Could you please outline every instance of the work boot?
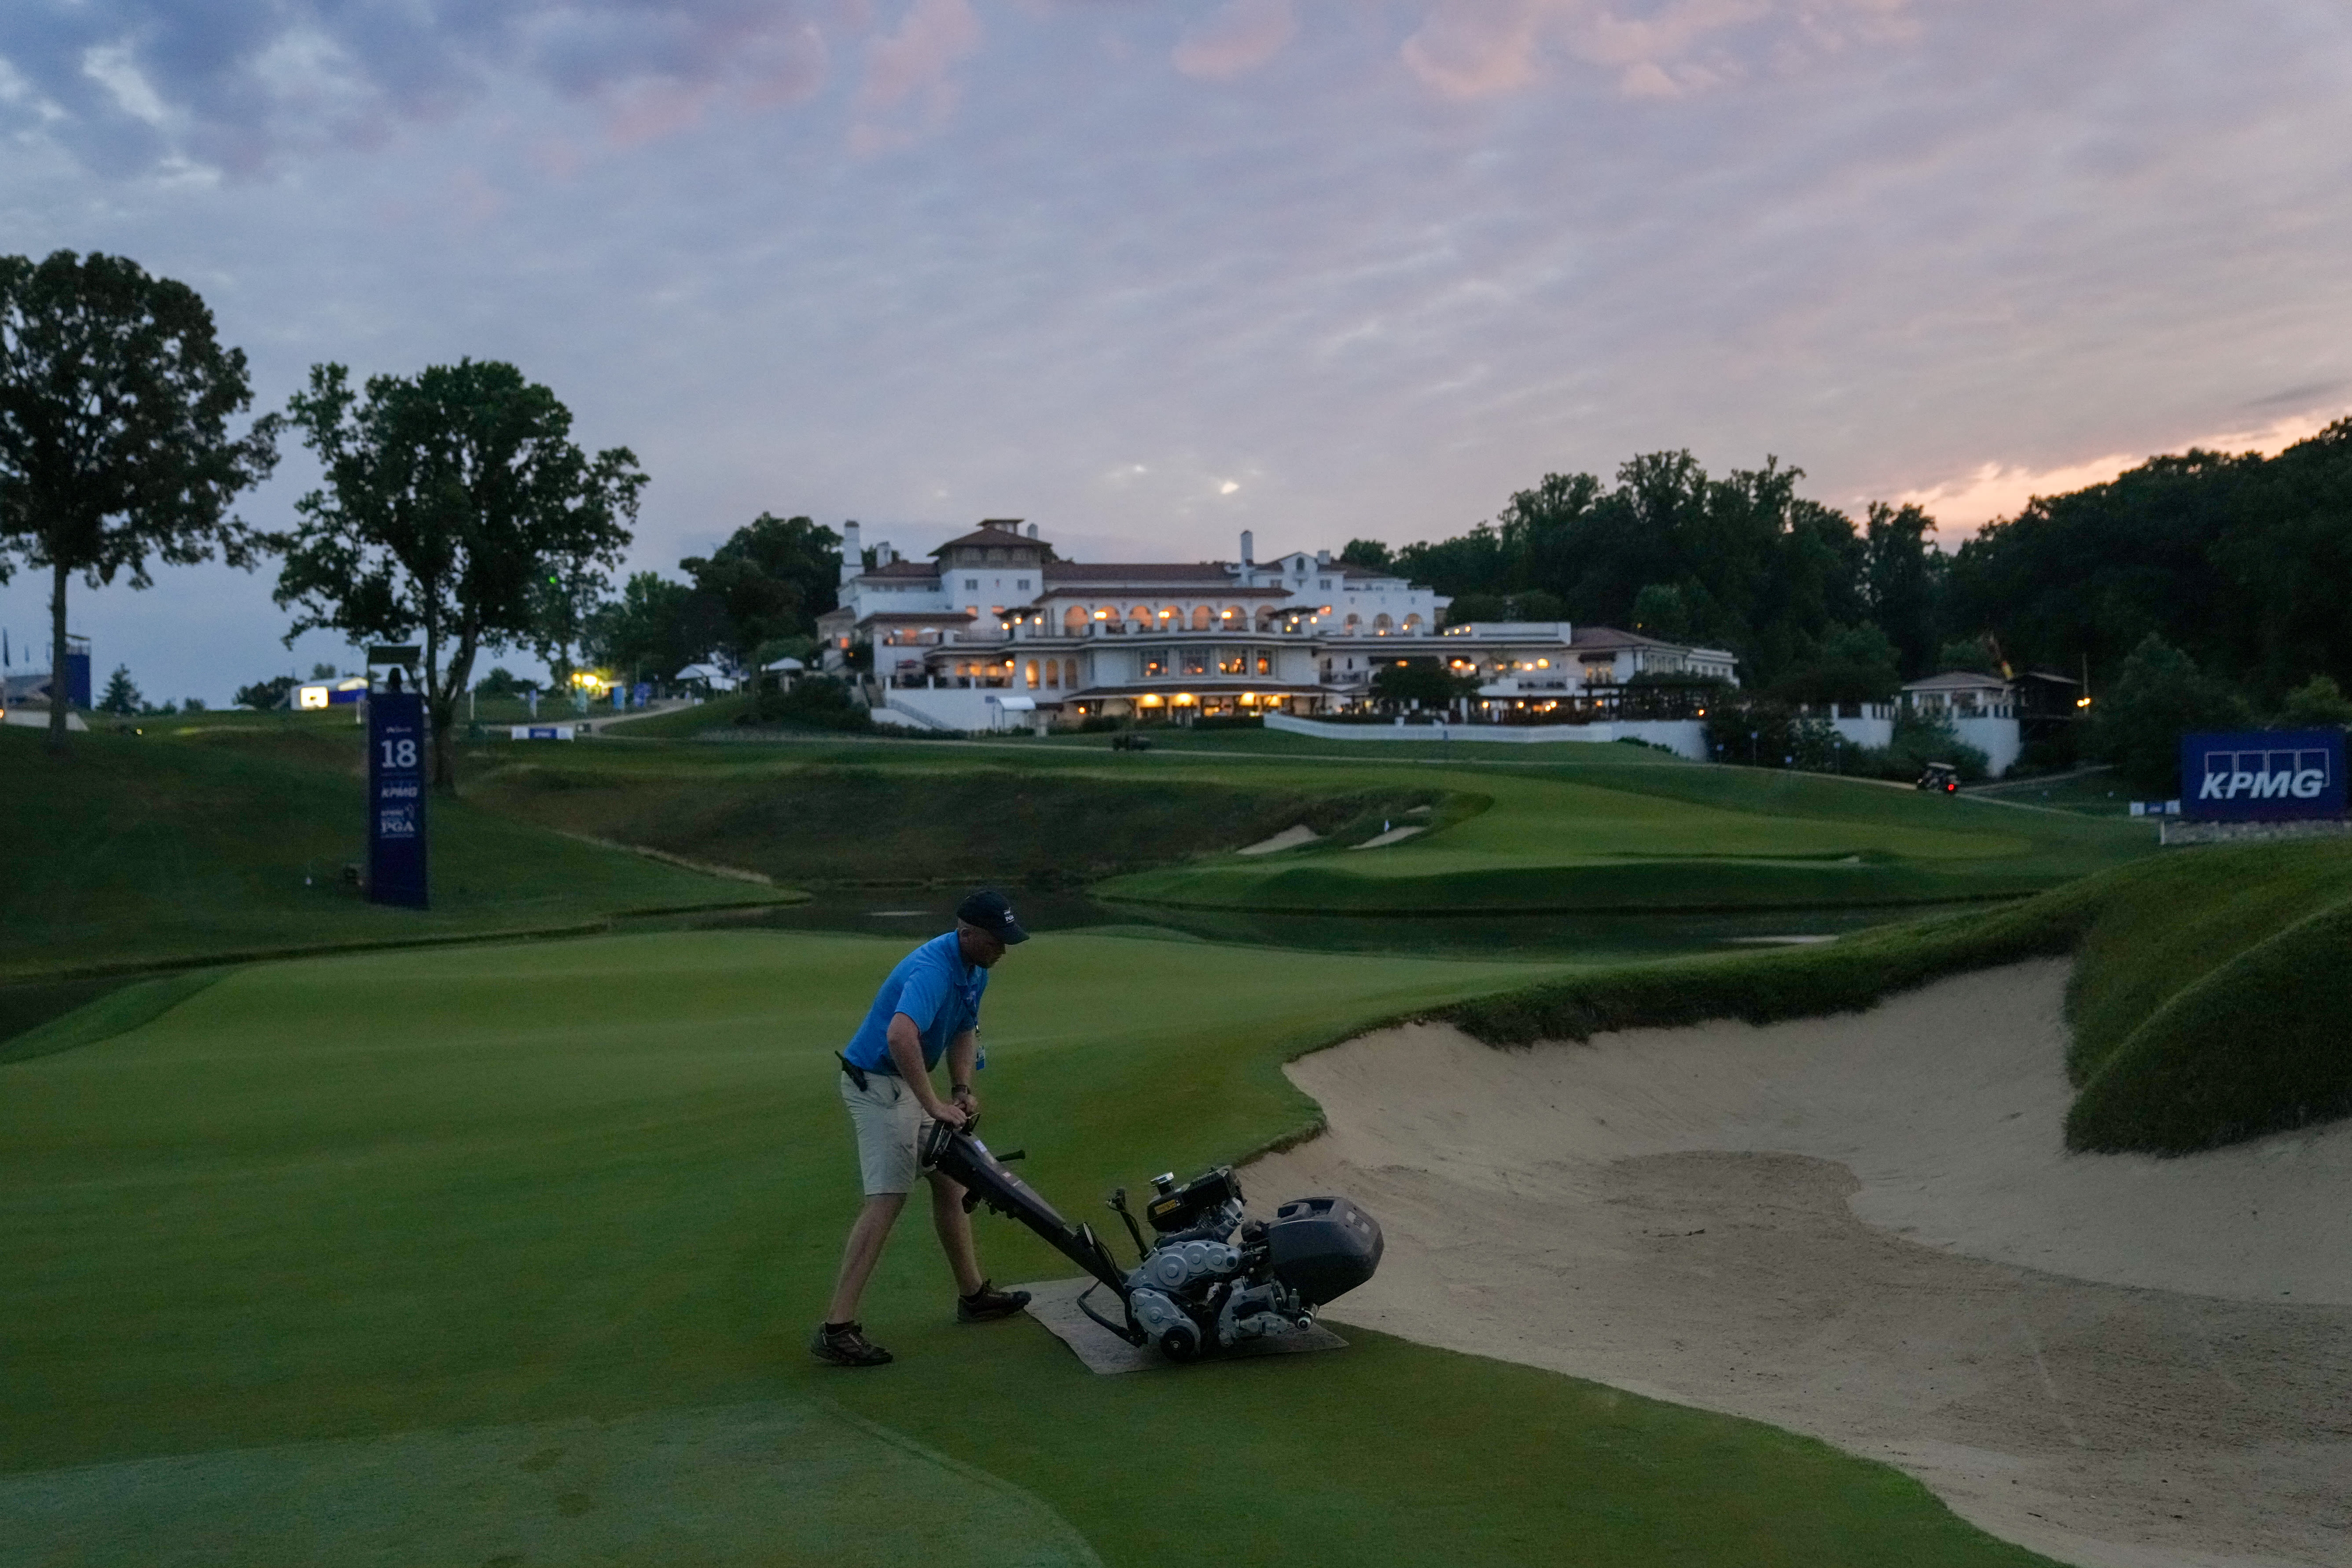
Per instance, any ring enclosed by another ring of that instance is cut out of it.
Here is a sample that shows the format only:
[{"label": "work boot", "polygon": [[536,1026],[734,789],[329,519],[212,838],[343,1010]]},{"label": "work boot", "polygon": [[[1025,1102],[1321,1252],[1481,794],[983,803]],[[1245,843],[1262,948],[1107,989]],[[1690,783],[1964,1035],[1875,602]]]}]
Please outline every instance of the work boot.
[{"label": "work boot", "polygon": [[1026,1290],[1003,1291],[995,1289],[991,1281],[983,1280],[982,1285],[973,1292],[958,1298],[957,1317],[962,1322],[986,1321],[1007,1317],[1021,1310],[1032,1299]]},{"label": "work boot", "polygon": [[854,1322],[820,1325],[810,1343],[811,1353],[820,1360],[842,1366],[866,1367],[887,1364],[894,1359],[890,1352],[865,1339],[860,1323]]}]

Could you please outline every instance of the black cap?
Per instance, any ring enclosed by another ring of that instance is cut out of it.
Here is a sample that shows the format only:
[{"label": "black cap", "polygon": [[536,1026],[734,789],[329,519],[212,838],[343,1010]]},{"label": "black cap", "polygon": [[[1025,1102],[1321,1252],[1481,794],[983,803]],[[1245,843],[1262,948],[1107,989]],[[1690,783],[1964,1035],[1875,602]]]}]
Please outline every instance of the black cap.
[{"label": "black cap", "polygon": [[958,921],[975,926],[997,937],[1008,946],[1026,941],[1029,935],[1018,923],[1009,901],[1003,894],[992,889],[981,889],[971,894],[956,908]]}]

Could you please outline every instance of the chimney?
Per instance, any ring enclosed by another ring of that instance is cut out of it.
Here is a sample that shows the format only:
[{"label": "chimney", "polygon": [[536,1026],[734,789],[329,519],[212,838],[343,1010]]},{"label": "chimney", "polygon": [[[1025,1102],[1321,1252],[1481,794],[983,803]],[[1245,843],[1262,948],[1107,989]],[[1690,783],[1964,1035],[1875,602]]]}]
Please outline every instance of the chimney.
[{"label": "chimney", "polygon": [[1240,538],[1240,561],[1245,567],[1254,563],[1254,542],[1253,531],[1245,530],[1242,531]]},{"label": "chimney", "polygon": [[843,532],[842,561],[840,572],[840,582],[845,585],[863,570],[859,524],[855,520],[845,522]]},{"label": "chimney", "polygon": [[1328,549],[1319,549],[1317,552],[1317,561],[1318,568],[1327,570],[1330,567],[1332,559],[1331,552]]},{"label": "chimney", "polygon": [[1031,540],[1037,540],[1039,531],[1037,524],[1033,523],[1028,525],[1025,535]]}]

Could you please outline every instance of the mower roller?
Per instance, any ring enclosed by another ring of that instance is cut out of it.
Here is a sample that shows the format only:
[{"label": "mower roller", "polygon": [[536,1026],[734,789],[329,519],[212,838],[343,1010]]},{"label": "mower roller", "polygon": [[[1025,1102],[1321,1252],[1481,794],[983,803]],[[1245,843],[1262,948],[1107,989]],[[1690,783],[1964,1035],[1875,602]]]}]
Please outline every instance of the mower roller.
[{"label": "mower roller", "polygon": [[[1123,1269],[1088,1226],[1072,1224],[1004,1165],[1022,1152],[995,1156],[979,1138],[975,1122],[962,1130],[934,1122],[924,1136],[923,1164],[963,1186],[966,1211],[982,1206],[1024,1225],[1076,1263],[1098,1283],[1079,1298],[1078,1306],[1095,1322],[1134,1346],[1152,1345],[1171,1362],[1187,1362],[1263,1336],[1300,1332],[1313,1326],[1318,1309],[1373,1277],[1384,1246],[1379,1223],[1345,1196],[1308,1197],[1283,1203],[1271,1221],[1245,1218],[1241,1185],[1230,1165],[1214,1168],[1179,1186],[1171,1172],[1152,1179],[1155,1194],[1143,1211],[1153,1235],[1148,1244],[1119,1188],[1106,1205],[1123,1219],[1139,1256],[1136,1266]],[[1119,1302],[1121,1321],[1115,1321],[1087,1304],[1087,1296],[1108,1288]]]}]

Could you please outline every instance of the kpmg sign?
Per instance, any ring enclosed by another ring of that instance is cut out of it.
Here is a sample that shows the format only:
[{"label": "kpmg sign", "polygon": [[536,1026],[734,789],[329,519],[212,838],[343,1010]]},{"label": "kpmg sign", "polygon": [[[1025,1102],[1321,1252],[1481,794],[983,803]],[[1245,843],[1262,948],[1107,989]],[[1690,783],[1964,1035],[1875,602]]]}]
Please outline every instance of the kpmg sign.
[{"label": "kpmg sign", "polygon": [[2185,734],[2180,741],[2181,813],[2184,817],[2217,821],[2277,820],[2342,816],[2347,809],[2346,735],[2342,729]]},{"label": "kpmg sign", "polygon": [[368,697],[369,770],[369,900],[375,902],[423,909],[428,905],[425,820],[426,737],[421,693],[387,689]]}]

